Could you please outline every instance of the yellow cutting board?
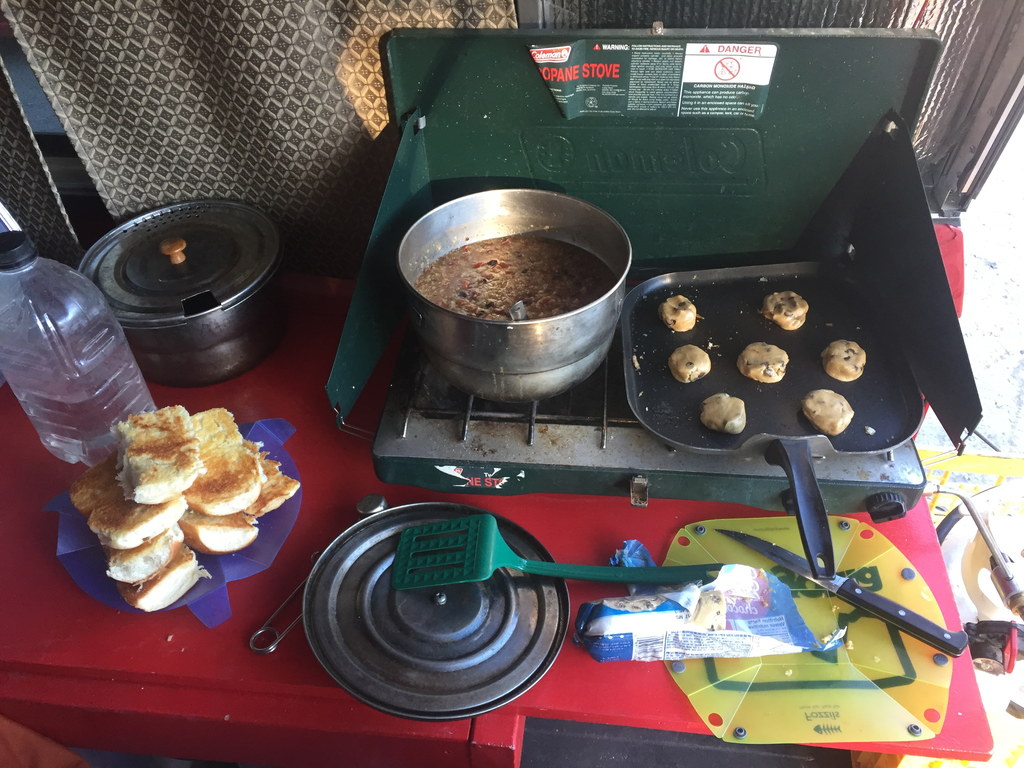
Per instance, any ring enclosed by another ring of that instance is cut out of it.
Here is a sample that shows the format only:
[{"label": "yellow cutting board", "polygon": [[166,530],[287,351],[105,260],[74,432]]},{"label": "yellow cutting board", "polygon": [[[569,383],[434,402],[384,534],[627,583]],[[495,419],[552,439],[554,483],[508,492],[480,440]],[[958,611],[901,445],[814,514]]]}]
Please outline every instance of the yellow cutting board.
[{"label": "yellow cutting board", "polygon": [[[813,633],[821,639],[841,626],[848,627],[844,646],[827,653],[801,653],[745,659],[697,659],[667,664],[670,674],[712,732],[726,741],[758,743],[836,743],[923,740],[940,733],[947,709],[953,661],[933,648],[830,595],[826,590],[777,565],[714,529],[723,528],[753,534],[803,556],[796,518],[713,519],[690,525],[678,532],[663,564],[742,563],[766,569],[792,589],[797,608]],[[942,613],[929,587],[904,556],[873,526],[851,518],[829,517],[838,572],[942,625]]]}]

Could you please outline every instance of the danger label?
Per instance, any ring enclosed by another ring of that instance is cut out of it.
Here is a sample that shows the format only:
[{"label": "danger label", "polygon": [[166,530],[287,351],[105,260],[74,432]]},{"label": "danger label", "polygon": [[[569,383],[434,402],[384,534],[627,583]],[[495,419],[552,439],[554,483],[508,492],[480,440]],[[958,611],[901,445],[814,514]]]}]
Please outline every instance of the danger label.
[{"label": "danger label", "polygon": [[764,110],[778,47],[773,44],[741,43],[708,43],[687,43],[682,74],[678,115],[711,117],[758,118]]},{"label": "danger label", "polygon": [[683,72],[682,83],[728,83],[764,86],[769,85],[778,47],[772,44],[728,43],[687,43]]}]

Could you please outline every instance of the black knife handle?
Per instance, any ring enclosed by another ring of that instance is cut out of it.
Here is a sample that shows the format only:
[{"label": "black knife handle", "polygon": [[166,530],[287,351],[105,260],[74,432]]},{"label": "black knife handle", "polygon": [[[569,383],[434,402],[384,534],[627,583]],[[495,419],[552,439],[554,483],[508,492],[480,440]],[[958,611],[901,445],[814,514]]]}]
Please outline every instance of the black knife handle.
[{"label": "black knife handle", "polygon": [[948,630],[916,613],[885,597],[860,586],[853,578],[849,578],[839,588],[835,594],[846,602],[896,627],[907,634],[951,656],[961,656],[968,644],[967,632]]}]

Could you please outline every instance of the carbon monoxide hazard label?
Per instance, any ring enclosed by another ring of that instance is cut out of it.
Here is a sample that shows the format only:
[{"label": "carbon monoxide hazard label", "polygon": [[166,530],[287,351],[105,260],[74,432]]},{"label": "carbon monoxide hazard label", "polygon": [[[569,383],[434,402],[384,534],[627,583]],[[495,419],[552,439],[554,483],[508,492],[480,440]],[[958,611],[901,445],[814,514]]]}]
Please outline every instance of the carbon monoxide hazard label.
[{"label": "carbon monoxide hazard label", "polygon": [[721,117],[759,117],[764,107],[778,48],[775,44],[708,42],[686,44],[679,109],[679,115],[701,115]]}]

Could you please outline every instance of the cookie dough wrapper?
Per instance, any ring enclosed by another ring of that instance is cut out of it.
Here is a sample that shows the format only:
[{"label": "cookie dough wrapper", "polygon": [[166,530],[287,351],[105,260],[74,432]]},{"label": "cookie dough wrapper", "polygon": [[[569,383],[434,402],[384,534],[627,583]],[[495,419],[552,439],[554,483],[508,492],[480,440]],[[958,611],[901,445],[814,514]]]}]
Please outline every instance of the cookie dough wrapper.
[{"label": "cookie dough wrapper", "polygon": [[581,605],[575,621],[574,642],[584,648],[596,661],[670,661],[697,658],[742,658],[800,652],[831,650],[841,644],[845,627],[822,640],[815,637],[798,612],[790,590],[773,575],[762,570],[739,564],[726,564],[712,583],[684,585],[673,591],[606,598]]}]

